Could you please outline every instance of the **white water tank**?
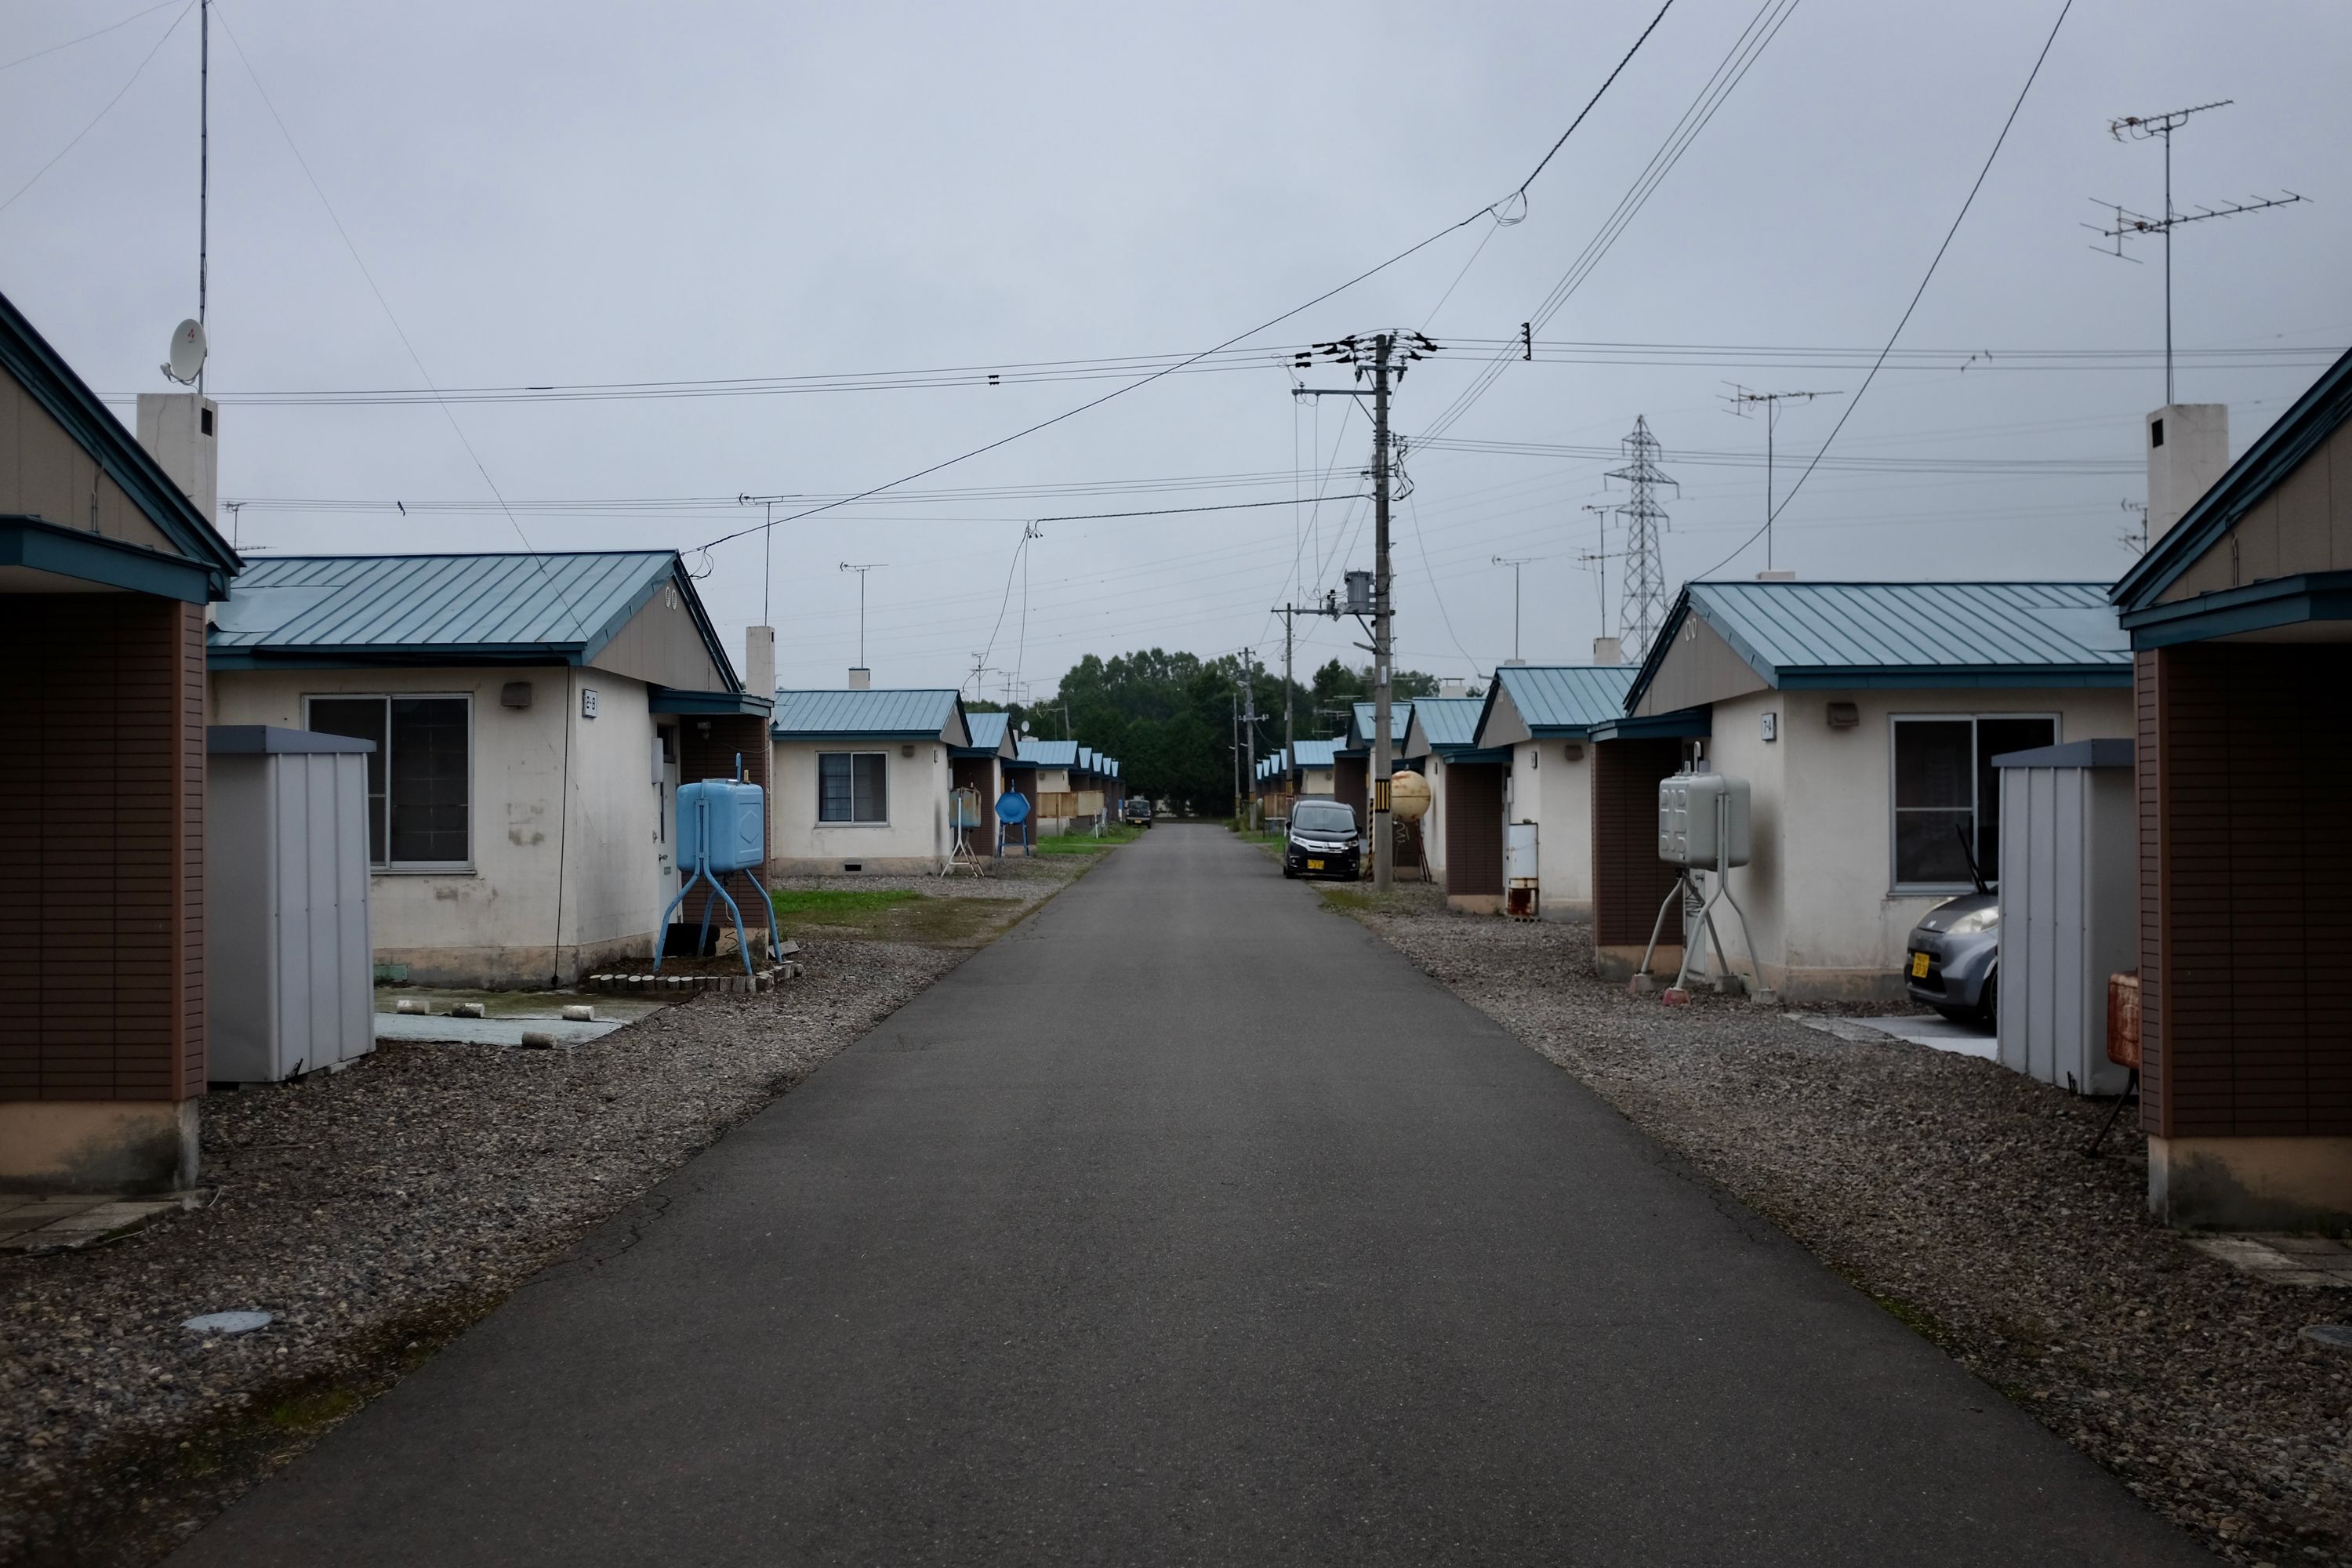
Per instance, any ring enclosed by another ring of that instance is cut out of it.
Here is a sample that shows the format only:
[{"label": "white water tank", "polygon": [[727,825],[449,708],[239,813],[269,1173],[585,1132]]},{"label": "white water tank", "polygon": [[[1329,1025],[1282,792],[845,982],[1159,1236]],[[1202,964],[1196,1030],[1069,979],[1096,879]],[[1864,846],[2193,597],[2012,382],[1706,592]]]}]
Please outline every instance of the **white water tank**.
[{"label": "white water tank", "polygon": [[205,814],[206,1078],[215,1082],[269,1082],[350,1061],[373,1049],[373,955],[369,919],[369,776],[373,742],[257,724],[208,728]]},{"label": "white water tank", "polygon": [[1715,773],[1680,773],[1661,781],[1658,787],[1658,839],[1660,858],[1669,864],[1704,868],[1748,865],[1751,849],[1748,782]]}]

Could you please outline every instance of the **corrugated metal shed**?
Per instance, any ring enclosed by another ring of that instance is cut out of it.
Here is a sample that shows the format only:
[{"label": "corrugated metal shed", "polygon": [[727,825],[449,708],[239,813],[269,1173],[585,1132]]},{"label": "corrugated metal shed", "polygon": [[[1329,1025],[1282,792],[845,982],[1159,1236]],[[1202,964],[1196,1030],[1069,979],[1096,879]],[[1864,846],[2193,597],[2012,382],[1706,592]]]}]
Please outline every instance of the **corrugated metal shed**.
[{"label": "corrugated metal shed", "polygon": [[959,721],[961,708],[958,692],[950,688],[895,689],[778,691],[772,733],[778,738],[821,736],[914,736],[949,740],[951,744],[968,744],[968,732]]},{"label": "corrugated metal shed", "polygon": [[1074,741],[1050,741],[1024,738],[1018,744],[1019,758],[1043,767],[1056,768],[1069,768],[1076,765],[1078,747]]},{"label": "corrugated metal shed", "polygon": [[1636,673],[1633,665],[1551,667],[1506,666],[1497,672],[1497,686],[1507,692],[1521,719],[1534,733],[1546,736],[1572,731],[1580,734],[1595,724],[1622,715]]},{"label": "corrugated metal shed", "polygon": [[1695,615],[1710,626],[1772,688],[1960,684],[1986,677],[2014,677],[2059,684],[2129,684],[2131,663],[2128,644],[2103,584],[2074,582],[1969,583],[1707,583],[1686,585],[1624,700],[1634,708],[1686,617]]},{"label": "corrugated metal shed", "polygon": [[[669,551],[600,552],[259,557],[248,563],[216,616],[208,644],[216,652],[255,655],[343,653],[463,654],[541,650],[579,659],[590,657],[654,595],[676,579],[677,557]],[[705,627],[721,668],[730,667]]]}]

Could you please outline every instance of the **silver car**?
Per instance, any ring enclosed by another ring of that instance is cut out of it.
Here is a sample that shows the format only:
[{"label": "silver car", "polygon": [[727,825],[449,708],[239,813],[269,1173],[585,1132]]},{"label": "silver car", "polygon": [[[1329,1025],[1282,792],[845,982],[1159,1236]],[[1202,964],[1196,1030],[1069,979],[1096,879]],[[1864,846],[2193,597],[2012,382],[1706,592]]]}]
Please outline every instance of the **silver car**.
[{"label": "silver car", "polygon": [[1996,1016],[2000,907],[1997,892],[1976,892],[1948,900],[1929,911],[1911,931],[1906,945],[1906,987],[1910,997],[1953,1019],[1976,1021],[1990,1027]]}]

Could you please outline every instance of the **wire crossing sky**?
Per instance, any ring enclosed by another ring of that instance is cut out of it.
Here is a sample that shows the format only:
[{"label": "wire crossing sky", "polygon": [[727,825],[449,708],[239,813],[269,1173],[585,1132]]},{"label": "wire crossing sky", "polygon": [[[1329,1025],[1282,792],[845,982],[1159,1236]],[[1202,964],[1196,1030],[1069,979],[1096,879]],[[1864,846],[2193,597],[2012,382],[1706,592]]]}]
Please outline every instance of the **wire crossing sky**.
[{"label": "wire crossing sky", "polygon": [[[1952,219],[2055,16],[2053,0],[1996,0],[1958,12],[1850,0],[1689,0],[1627,5],[1034,7],[980,16],[917,7],[785,8],[710,0],[650,13],[583,0],[555,30],[532,12],[427,1],[394,9],[223,0],[241,65],[213,72],[209,385],[222,399],[222,489],[262,552],[537,548],[711,547],[700,588],[730,643],[761,610],[761,512],[737,496],[777,497],[772,601],[782,679],[833,686],[857,653],[857,589],[840,560],[892,562],[867,584],[866,649],[878,684],[957,684],[984,650],[1042,689],[1079,656],[1153,646],[1280,656],[1273,603],[1304,603],[1369,561],[1362,421],[1297,414],[1289,363],[1303,344],[1386,329],[1423,330],[1441,345],[1397,390],[1412,485],[1396,555],[1399,659],[1445,675],[1480,674],[1509,654],[1515,559],[1526,658],[1580,658],[1607,624],[1592,572],[1623,543],[1605,475],[1638,415],[1683,486],[1663,542],[1668,587],[1728,556],[1761,516],[1763,430],[1723,413],[1726,382],[1871,371],[1948,231],[1950,246],[1864,397],[1774,523],[1774,563],[1811,577],[2116,576],[2143,485],[2139,418],[2162,397],[2160,279],[2097,257],[2081,226],[2111,205],[2159,205],[2159,168],[2105,128],[2154,104],[2235,100],[2176,150],[2175,190],[2206,202],[2289,187],[2310,198],[2263,225],[2215,225],[2175,258],[2180,396],[2227,404],[2241,450],[2352,337],[2339,276],[2352,237],[2352,173],[2326,142],[2352,13],[2326,0],[2221,9],[2192,0],[2077,0],[1958,231]],[[1,287],[110,397],[155,389],[166,335],[195,305],[195,34],[184,2],[56,0],[12,18],[0,81]],[[1353,626],[1301,616],[1298,667],[1360,657]],[[1835,419],[1780,430],[1785,488]]]}]

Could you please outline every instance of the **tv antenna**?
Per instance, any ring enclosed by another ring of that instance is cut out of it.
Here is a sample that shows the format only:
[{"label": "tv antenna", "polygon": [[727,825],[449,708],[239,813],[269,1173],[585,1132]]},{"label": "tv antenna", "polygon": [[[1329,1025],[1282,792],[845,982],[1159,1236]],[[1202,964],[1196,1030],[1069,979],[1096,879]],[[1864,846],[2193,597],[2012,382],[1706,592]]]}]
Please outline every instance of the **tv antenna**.
[{"label": "tv antenna", "polygon": [[1580,566],[1594,570],[1597,574],[1596,587],[1599,614],[1599,636],[1609,637],[1606,574],[1608,560],[1624,558],[1629,553],[1626,550],[1611,551],[1607,549],[1606,519],[1621,510],[1619,507],[1583,503],[1581,510],[1596,514],[1600,534],[1598,550],[1579,552],[1575,557]]},{"label": "tv antenna", "polygon": [[1517,663],[1520,658],[1520,569],[1535,558],[1508,558],[1497,554],[1491,556],[1491,563],[1498,567],[1507,567],[1512,570],[1514,580],[1514,635],[1512,647],[1512,660]]},{"label": "tv antenna", "polygon": [[866,578],[870,571],[889,564],[882,563],[855,563],[844,562],[838,566],[841,572],[854,572],[858,574],[859,593],[859,647],[858,668],[866,668],[865,651],[866,642]]},{"label": "tv antenna", "polygon": [[1810,401],[1822,397],[1842,395],[1842,391],[1788,391],[1766,393],[1752,392],[1738,383],[1728,383],[1735,390],[1723,397],[1732,406],[1727,411],[1742,417],[1748,416],[1752,405],[1765,405],[1767,430],[1767,503],[1764,533],[1767,572],[1772,569],[1772,524],[1774,518],[1774,438],[1779,405],[1782,401]]},{"label": "tv antenna", "polygon": [[773,626],[770,615],[770,587],[772,581],[773,506],[781,502],[803,499],[793,495],[758,496],[744,493],[738,496],[738,504],[746,507],[756,504],[763,506],[764,519],[762,527],[763,552],[762,625]]},{"label": "tv antenna", "polygon": [[2122,510],[2134,520],[2116,534],[2117,541],[2136,555],[2144,555],[2147,548],[2147,503],[2124,500],[2119,504]]},{"label": "tv antenna", "polygon": [[2124,253],[2124,240],[2156,235],[2163,239],[2165,276],[2164,295],[2167,406],[2175,402],[2171,243],[2173,229],[2190,223],[2237,216],[2297,204],[2309,199],[2290,191],[2278,197],[2257,197],[2249,202],[2215,208],[2200,205],[2193,212],[2182,213],[2174,208],[2171,184],[2171,135],[2194,114],[2231,105],[2235,100],[2219,100],[2153,116],[2126,116],[2110,121],[2110,134],[2116,142],[2160,140],[2164,152],[2164,210],[2161,217],[2150,217],[2110,202],[2093,200],[2113,212],[2112,226],[2084,225],[2112,243],[2112,247],[2093,247],[2105,254],[2136,262],[2139,259]]},{"label": "tv antenna", "polygon": [[199,15],[199,195],[198,313],[174,329],[166,363],[159,367],[166,377],[179,384],[194,386],[199,396],[203,395],[203,374],[208,353],[206,331],[208,281],[209,92],[209,16],[211,0],[195,0]]}]

